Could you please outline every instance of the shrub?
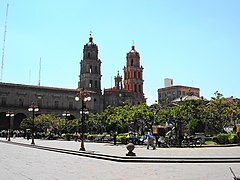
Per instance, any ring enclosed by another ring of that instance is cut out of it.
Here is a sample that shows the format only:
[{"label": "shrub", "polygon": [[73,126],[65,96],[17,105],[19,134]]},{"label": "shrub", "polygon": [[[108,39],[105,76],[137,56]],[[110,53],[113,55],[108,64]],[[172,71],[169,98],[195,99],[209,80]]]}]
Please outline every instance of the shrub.
[{"label": "shrub", "polygon": [[117,141],[122,143],[126,143],[127,134],[129,133],[123,133],[118,135],[117,134],[116,140],[117,138]]},{"label": "shrub", "polygon": [[230,134],[228,139],[230,144],[234,144],[237,143],[237,134],[231,133],[233,134]]},{"label": "shrub", "polygon": [[87,139],[91,141],[95,139],[94,138],[98,135],[96,134],[88,134],[87,137]]},{"label": "shrub", "polygon": [[219,134],[213,137],[213,141],[219,144],[232,144],[237,143],[237,135],[235,134]]}]

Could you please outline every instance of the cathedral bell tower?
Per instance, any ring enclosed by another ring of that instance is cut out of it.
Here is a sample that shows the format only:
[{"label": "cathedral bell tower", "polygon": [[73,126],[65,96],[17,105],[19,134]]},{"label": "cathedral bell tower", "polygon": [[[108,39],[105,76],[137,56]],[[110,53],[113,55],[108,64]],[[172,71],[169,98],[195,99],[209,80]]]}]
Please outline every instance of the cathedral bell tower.
[{"label": "cathedral bell tower", "polygon": [[133,45],[131,49],[127,54],[126,59],[126,66],[124,66],[124,89],[129,91],[133,93],[134,97],[133,102],[133,104],[141,104],[146,102],[143,91],[143,81],[144,83],[143,76],[143,68],[140,64],[140,57],[139,53],[135,50],[135,46]]},{"label": "cathedral bell tower", "polygon": [[80,79],[78,87],[80,89],[85,89],[83,90],[94,92],[92,93],[91,94],[91,100],[87,105],[88,109],[92,112],[102,112],[103,110],[103,100],[101,86],[101,61],[98,57],[98,46],[93,42],[93,38],[90,33],[90,36],[89,41],[85,46],[84,44],[83,54],[83,58],[80,63]]},{"label": "cathedral bell tower", "polygon": [[115,76],[114,80],[115,78],[115,88],[118,90],[122,90],[123,89],[122,80],[122,76],[119,75],[119,70],[117,76]]}]

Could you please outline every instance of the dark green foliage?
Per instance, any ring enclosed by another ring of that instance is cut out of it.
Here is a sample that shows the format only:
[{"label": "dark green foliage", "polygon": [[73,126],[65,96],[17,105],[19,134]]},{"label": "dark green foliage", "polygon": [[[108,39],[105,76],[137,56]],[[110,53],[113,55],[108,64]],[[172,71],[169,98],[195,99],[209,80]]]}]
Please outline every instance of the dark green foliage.
[{"label": "dark green foliage", "polygon": [[187,129],[188,129],[190,134],[201,133],[203,133],[205,129],[205,122],[204,124],[203,120],[196,119],[192,119],[191,121],[190,119],[188,126],[187,124]]}]

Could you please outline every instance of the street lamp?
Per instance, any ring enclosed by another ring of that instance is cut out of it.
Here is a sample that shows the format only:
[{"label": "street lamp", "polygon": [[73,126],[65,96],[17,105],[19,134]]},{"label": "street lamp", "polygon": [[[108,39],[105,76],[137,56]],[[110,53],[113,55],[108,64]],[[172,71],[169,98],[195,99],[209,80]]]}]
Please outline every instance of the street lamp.
[{"label": "street lamp", "polygon": [[71,115],[69,111],[64,111],[62,115],[64,118],[65,116],[66,124],[65,122],[66,128],[66,140],[69,140],[70,142],[70,137],[69,133],[68,129],[69,131],[69,126],[67,125],[69,125],[68,121],[68,117],[70,117],[70,115]]},{"label": "street lamp", "polygon": [[[171,104],[178,107],[177,112],[177,114],[175,114],[175,126],[176,138],[177,142],[176,142],[179,147],[181,147],[183,138],[183,123],[181,117],[179,117],[180,115],[181,110],[181,106],[180,105],[176,103],[173,103]],[[181,101],[182,103],[182,100]]]},{"label": "street lamp", "polygon": [[80,151],[85,151],[84,142],[84,126],[85,114],[87,114],[90,112],[86,111],[86,102],[91,100],[90,94],[89,91],[84,91],[84,89],[83,89],[76,95],[75,100],[75,101],[79,101],[81,98],[82,102],[82,107],[80,113],[81,115],[82,113],[82,121],[81,128],[82,126],[81,130],[82,128],[81,137],[81,144]]},{"label": "street lamp", "polygon": [[32,112],[33,123],[32,124],[32,140],[31,144],[34,145],[35,145],[34,138],[34,112],[40,111],[39,110],[38,106],[35,105],[33,101],[32,105],[29,106],[28,111],[31,112]]},{"label": "street lamp", "polygon": [[64,111],[62,115],[62,116],[66,117],[67,120],[67,116],[68,118],[70,116],[70,112],[68,111]]},{"label": "street lamp", "polygon": [[14,113],[12,112],[7,112],[6,115],[6,117],[9,117],[9,124],[8,137],[8,141],[10,141],[10,137],[11,127],[11,118],[14,117]]}]

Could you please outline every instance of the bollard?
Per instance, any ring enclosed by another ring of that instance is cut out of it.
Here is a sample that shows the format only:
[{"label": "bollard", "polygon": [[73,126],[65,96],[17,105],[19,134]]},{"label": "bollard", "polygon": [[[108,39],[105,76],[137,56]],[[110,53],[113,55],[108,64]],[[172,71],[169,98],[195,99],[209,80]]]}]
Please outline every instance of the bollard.
[{"label": "bollard", "polygon": [[136,155],[133,151],[135,147],[134,148],[134,144],[130,143],[129,144],[128,143],[126,147],[129,152],[125,155],[127,156],[136,156]]}]

